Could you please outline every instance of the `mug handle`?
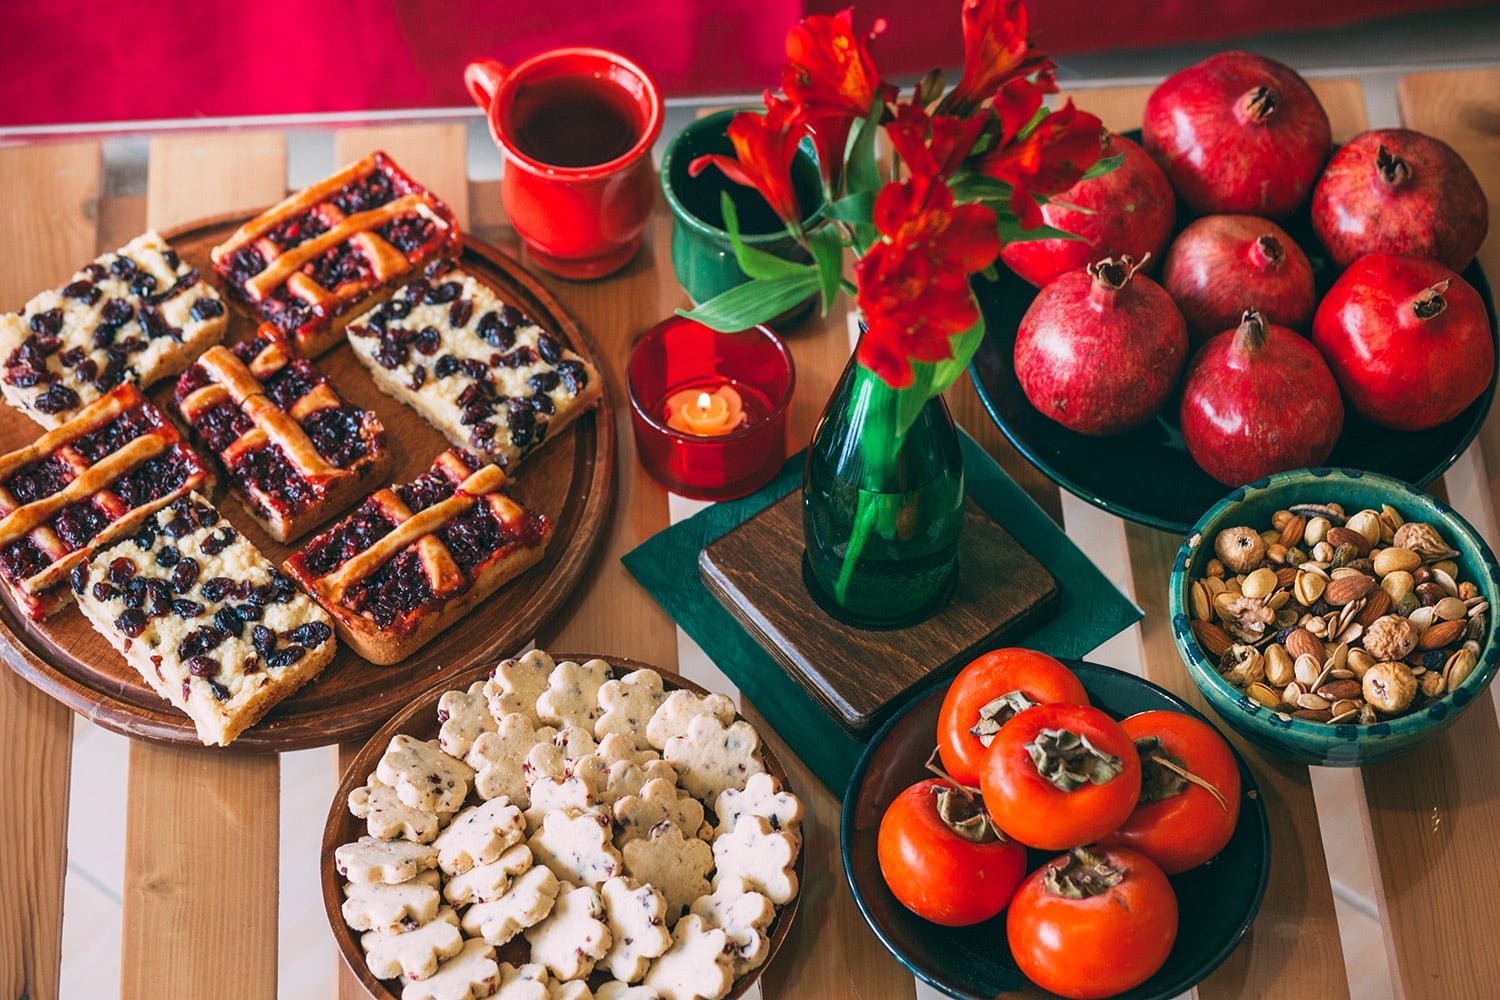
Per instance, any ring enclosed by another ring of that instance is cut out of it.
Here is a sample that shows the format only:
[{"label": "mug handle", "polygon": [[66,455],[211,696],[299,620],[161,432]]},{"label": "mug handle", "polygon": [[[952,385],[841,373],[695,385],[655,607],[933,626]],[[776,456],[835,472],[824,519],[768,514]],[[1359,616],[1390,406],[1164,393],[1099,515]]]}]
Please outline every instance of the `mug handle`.
[{"label": "mug handle", "polygon": [[464,82],[473,101],[483,110],[487,112],[498,90],[510,72],[509,68],[493,58],[486,57],[473,60],[464,69]]}]

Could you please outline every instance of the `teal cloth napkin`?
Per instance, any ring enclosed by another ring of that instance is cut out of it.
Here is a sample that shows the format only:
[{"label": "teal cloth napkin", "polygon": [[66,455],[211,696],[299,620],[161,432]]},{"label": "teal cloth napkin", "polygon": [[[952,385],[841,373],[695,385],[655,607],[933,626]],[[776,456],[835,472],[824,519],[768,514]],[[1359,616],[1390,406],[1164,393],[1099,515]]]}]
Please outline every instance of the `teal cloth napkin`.
[{"label": "teal cloth napkin", "polygon": [[[697,557],[705,547],[800,486],[804,452],[790,457],[770,484],[748,497],[716,504],[650,538],[621,558],[624,564],[682,628],[698,643],[819,778],[840,798],[866,742],[847,735],[730,614],[701,581]],[[1053,574],[1060,590],[1054,614],[1028,630],[1007,638],[1008,643],[1035,648],[1062,658],[1079,658],[1141,618],[1142,612],[1115,587],[1048,517],[967,434],[961,434],[967,493]]]}]

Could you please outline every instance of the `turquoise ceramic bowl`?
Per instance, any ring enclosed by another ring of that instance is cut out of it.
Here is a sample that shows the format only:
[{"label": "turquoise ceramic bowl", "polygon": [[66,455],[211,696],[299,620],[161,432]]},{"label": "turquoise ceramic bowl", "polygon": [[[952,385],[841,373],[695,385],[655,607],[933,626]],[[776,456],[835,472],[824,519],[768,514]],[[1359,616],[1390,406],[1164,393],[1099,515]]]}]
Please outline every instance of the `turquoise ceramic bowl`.
[{"label": "turquoise ceramic bowl", "polygon": [[[1217,714],[1230,726],[1255,744],[1281,757],[1311,765],[1362,766],[1392,758],[1411,749],[1450,726],[1494,678],[1500,658],[1493,607],[1500,592],[1500,570],[1493,552],[1474,528],[1448,505],[1398,480],[1357,470],[1318,468],[1282,472],[1234,491],[1205,513],[1189,533],[1176,558],[1170,580],[1169,604],[1175,642],[1189,673]],[[1365,726],[1324,724],[1282,716],[1255,702],[1218,675],[1215,665],[1200,647],[1189,629],[1189,591],[1192,581],[1201,577],[1213,551],[1213,542],[1220,529],[1241,525],[1268,528],[1272,514],[1295,503],[1338,502],[1349,512],[1391,504],[1405,520],[1431,523],[1459,553],[1460,580],[1473,581],[1491,606],[1476,669],[1459,688],[1418,712]]]}]

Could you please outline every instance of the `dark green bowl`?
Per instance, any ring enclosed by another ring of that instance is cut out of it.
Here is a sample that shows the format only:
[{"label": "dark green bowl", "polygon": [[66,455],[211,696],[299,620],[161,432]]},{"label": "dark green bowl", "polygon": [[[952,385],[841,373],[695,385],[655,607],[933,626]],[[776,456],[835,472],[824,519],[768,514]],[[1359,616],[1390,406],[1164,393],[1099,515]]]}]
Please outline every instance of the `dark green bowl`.
[{"label": "dark green bowl", "polygon": [[[1288,759],[1312,765],[1361,766],[1382,761],[1406,752],[1451,725],[1494,678],[1500,657],[1493,606],[1500,591],[1500,570],[1493,552],[1468,521],[1446,504],[1396,479],[1357,470],[1318,468],[1279,473],[1236,490],[1210,508],[1190,531],[1176,558],[1170,580],[1169,604],[1175,642],[1189,673],[1217,714],[1229,725],[1258,746]],[[1285,717],[1253,701],[1221,677],[1189,629],[1189,592],[1192,581],[1203,576],[1217,533],[1223,528],[1244,525],[1263,529],[1269,527],[1272,514],[1294,503],[1340,503],[1348,513],[1389,504],[1406,520],[1431,523],[1459,553],[1460,579],[1474,582],[1491,607],[1476,669],[1459,688],[1418,712],[1366,726],[1325,724]]]},{"label": "dark green bowl", "polygon": [[[884,946],[922,981],[959,1000],[990,1000],[998,994],[1021,988],[1026,982],[1011,956],[1006,937],[1005,914],[971,927],[947,928],[922,920],[899,903],[883,881],[877,857],[877,832],[886,808],[902,790],[929,776],[923,767],[933,747],[945,687],[917,695],[879,730],[860,758],[844,796],[840,837],[845,874],[862,914]],[[1170,877],[1179,905],[1179,935],[1162,969],[1141,986],[1119,996],[1125,1000],[1165,1000],[1185,992],[1212,972],[1236,947],[1259,910],[1269,873],[1270,843],[1266,814],[1252,774],[1237,753],[1242,785],[1240,820],[1231,841],[1216,858],[1196,869]],[[1192,707],[1156,685],[1115,668],[1068,660],[1094,705],[1117,719],[1148,710],[1170,710],[1203,719]],[[1029,871],[1062,853],[1030,851]]]}]

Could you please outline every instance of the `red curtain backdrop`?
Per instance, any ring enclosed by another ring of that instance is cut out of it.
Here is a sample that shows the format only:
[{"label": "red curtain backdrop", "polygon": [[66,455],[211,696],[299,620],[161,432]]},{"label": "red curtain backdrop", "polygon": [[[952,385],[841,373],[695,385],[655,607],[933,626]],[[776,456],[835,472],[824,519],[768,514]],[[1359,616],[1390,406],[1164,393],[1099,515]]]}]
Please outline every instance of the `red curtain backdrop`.
[{"label": "red curtain backdrop", "polygon": [[[460,77],[465,61],[482,54],[513,63],[546,47],[592,43],[619,51],[643,64],[669,96],[755,93],[778,80],[786,29],[807,12],[840,10],[845,0],[375,0],[256,0],[247,4],[205,0],[146,3],[135,0],[0,1],[0,25],[9,49],[0,78],[0,126],[452,106],[468,103]],[[1438,6],[1459,6],[1473,0],[1124,0],[1031,0],[1033,32],[1041,48],[1055,54],[1164,45],[1335,24]],[[890,27],[874,49],[883,71],[890,76],[914,76],[935,65],[956,66],[962,61],[958,0],[864,0],[855,6],[859,24],[884,16]]]}]

